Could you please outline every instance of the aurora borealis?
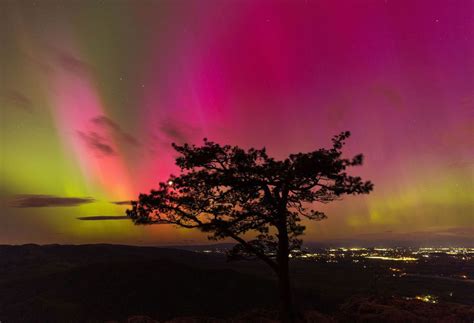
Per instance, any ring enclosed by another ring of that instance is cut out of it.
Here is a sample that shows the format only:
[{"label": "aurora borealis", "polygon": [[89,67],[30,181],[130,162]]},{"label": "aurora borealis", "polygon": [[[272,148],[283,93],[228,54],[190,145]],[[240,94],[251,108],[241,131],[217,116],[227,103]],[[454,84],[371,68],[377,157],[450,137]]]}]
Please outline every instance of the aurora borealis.
[{"label": "aurora borealis", "polygon": [[178,1],[117,0],[55,1],[6,1],[0,2],[1,34],[0,65],[0,189],[2,208],[0,215],[0,243],[81,243],[104,242],[138,244],[204,243],[206,239],[201,233],[167,226],[136,227],[123,218],[126,202],[151,189],[175,170],[171,142],[199,143],[203,136],[217,142],[260,148],[264,146],[276,157],[329,145],[331,136],[348,129],[352,132],[346,151],[348,156],[362,151],[366,163],[356,172],[375,183],[375,191],[368,196],[349,198],[324,207],[328,220],[308,224],[305,241],[408,236],[416,238],[468,238],[474,236],[474,2],[467,0],[451,1],[423,0],[305,1],[244,1],[230,0]]}]

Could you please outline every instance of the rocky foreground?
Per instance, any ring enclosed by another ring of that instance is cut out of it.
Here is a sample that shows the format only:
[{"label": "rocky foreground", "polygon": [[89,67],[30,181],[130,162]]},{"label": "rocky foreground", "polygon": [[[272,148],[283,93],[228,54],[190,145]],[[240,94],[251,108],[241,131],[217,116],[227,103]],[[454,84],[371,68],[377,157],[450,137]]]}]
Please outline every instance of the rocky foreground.
[{"label": "rocky foreground", "polygon": [[[309,323],[318,322],[324,323],[339,322],[391,322],[395,323],[402,322],[406,323],[415,322],[464,322],[472,323],[474,320],[474,307],[463,305],[447,303],[437,304],[426,303],[416,300],[407,300],[399,298],[390,298],[386,299],[374,298],[354,298],[342,306],[339,313],[331,316],[323,314],[317,311],[307,311],[299,318],[300,322],[305,322]],[[269,323],[278,322],[276,313],[265,311],[254,311],[242,315],[227,319],[221,319],[206,317],[182,317],[164,321],[167,323]],[[121,323],[162,323],[158,321],[146,316],[134,316]],[[110,321],[106,323],[120,323],[117,321]]]}]

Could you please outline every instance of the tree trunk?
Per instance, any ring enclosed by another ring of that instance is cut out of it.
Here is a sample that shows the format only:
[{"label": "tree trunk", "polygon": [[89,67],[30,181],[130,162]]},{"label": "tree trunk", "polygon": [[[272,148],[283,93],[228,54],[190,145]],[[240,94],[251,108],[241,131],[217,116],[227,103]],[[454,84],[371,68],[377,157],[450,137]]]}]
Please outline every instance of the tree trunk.
[{"label": "tree trunk", "polygon": [[295,321],[295,317],[293,307],[291,290],[288,263],[285,267],[284,265],[280,267],[279,280],[280,314],[280,318],[281,322],[290,323]]},{"label": "tree trunk", "polygon": [[290,323],[295,321],[295,315],[293,307],[291,288],[289,270],[289,244],[287,231],[286,226],[284,228],[280,228],[279,233],[278,261],[278,276],[280,304],[280,318],[281,322]]}]

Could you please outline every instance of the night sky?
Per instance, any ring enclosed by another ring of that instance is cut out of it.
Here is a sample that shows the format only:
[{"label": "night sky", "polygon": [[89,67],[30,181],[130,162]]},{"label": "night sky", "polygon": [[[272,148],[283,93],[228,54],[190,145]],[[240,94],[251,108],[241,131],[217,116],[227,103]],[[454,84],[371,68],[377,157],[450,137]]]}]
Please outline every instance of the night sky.
[{"label": "night sky", "polygon": [[474,4],[473,0],[443,1],[431,0],[313,1],[242,1],[220,0],[186,1],[51,1],[4,1],[0,3],[1,48],[0,53],[0,190],[2,207],[0,211],[0,243],[86,243],[169,244],[206,242],[205,236],[197,232],[165,226],[136,227],[124,218],[125,202],[154,187],[175,170],[172,143],[199,143],[203,137],[222,143],[259,148],[265,146],[270,154],[280,158],[292,153],[330,146],[330,137],[346,129],[353,133],[346,148],[347,156],[362,152],[366,163],[354,171],[376,185],[371,195],[353,197],[322,207],[330,219],[307,224],[306,242],[333,239],[396,239],[400,237],[430,241],[474,238]]}]

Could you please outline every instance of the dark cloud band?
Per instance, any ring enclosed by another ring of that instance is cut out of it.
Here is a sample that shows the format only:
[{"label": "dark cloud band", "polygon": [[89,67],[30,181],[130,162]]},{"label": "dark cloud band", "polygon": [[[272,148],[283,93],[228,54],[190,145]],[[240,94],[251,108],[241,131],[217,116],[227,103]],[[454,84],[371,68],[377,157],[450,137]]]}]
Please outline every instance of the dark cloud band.
[{"label": "dark cloud band", "polygon": [[117,205],[131,205],[132,203],[132,201],[130,200],[126,200],[122,201],[113,201],[110,203]]},{"label": "dark cloud band", "polygon": [[14,197],[10,204],[10,206],[21,208],[38,207],[71,207],[78,206],[84,204],[95,202],[95,199],[88,197],[62,197],[50,195],[21,194]]},{"label": "dark cloud band", "polygon": [[88,221],[95,221],[114,220],[125,220],[130,219],[126,216],[86,216],[82,217],[78,217],[77,219],[79,220]]}]

